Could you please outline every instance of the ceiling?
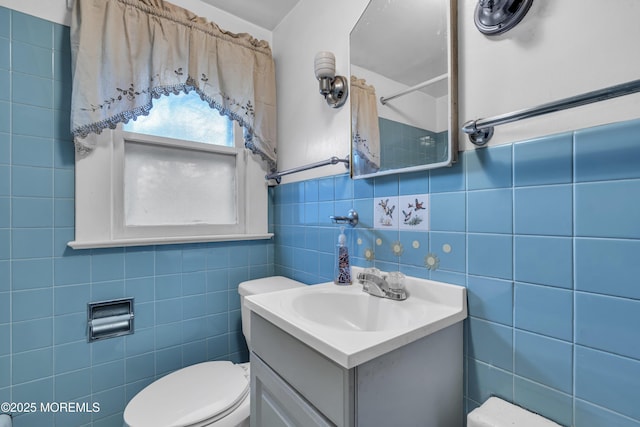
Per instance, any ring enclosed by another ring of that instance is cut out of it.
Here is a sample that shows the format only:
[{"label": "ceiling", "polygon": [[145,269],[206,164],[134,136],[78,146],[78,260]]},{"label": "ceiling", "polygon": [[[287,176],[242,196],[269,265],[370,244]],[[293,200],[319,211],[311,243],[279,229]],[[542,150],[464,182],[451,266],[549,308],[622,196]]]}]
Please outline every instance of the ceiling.
[{"label": "ceiling", "polygon": [[202,0],[202,1],[247,21],[266,29],[273,30],[280,22],[295,6],[299,0]]}]

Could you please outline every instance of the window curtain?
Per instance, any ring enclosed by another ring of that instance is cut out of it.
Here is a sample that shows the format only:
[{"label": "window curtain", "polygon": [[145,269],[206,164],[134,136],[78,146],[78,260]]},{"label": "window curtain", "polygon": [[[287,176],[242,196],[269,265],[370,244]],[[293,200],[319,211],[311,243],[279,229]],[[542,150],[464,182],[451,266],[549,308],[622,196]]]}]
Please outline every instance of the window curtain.
[{"label": "window curtain", "polygon": [[104,129],[113,129],[119,124],[149,113],[154,98],[173,93],[196,91],[210,106],[240,124],[244,130],[245,146],[268,161],[271,170],[275,170],[276,156],[276,122],[275,67],[269,44],[265,41],[260,41],[245,33],[237,34],[230,33],[184,9],[162,0],[75,0],[72,14],[71,37],[73,82],[71,128],[79,152],[88,152],[94,148],[96,138],[85,138],[91,133],[99,133]]},{"label": "window curtain", "polygon": [[380,140],[379,127],[376,92],[374,86],[368,85],[364,79],[360,79],[352,75],[351,78],[351,106],[352,128],[352,146],[354,150],[354,154],[365,162],[358,165],[361,169],[361,173],[373,173],[380,169]]}]

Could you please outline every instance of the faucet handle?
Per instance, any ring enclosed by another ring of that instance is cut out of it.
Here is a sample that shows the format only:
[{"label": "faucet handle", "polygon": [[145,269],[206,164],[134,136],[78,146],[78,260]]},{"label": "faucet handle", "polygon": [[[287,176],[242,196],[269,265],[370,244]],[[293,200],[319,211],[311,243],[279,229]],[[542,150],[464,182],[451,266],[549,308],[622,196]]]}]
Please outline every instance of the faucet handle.
[{"label": "faucet handle", "polygon": [[399,272],[392,272],[388,274],[387,279],[388,284],[390,289],[395,290],[403,290],[405,286],[404,282],[405,280],[405,276],[403,273]]},{"label": "faucet handle", "polygon": [[382,272],[377,268],[373,267],[369,267],[364,270],[364,274],[369,274],[374,275],[378,277],[383,277]]}]

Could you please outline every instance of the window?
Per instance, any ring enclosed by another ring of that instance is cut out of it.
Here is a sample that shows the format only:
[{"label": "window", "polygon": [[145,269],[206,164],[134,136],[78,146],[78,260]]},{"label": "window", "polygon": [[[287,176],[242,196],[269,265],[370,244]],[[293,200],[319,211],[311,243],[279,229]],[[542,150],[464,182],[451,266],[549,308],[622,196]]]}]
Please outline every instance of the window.
[{"label": "window", "polygon": [[68,244],[75,248],[101,247],[205,241],[238,240],[272,237],[267,232],[267,186],[264,176],[266,172],[261,161],[244,148],[239,127],[203,102],[195,92],[188,94],[164,96],[157,100],[149,114],[116,129],[87,137],[99,139],[96,148],[87,157],[76,159],[76,239]]},{"label": "window", "polygon": [[123,130],[130,132],[171,138],[232,147],[235,145],[234,140],[233,122],[210,107],[207,103],[203,102],[194,90],[186,94],[182,92],[176,95],[164,96],[155,100],[153,109],[148,116],[142,116],[123,125]]},{"label": "window", "polygon": [[[124,188],[124,216],[125,224],[131,226],[150,226],[196,224],[214,224],[235,225],[238,214],[236,181],[237,158],[237,150],[223,151],[198,150],[192,147],[186,149],[172,145],[125,139],[124,170],[123,176]],[[195,198],[199,198],[199,203],[191,203]],[[199,197],[207,194],[211,197]]]}]

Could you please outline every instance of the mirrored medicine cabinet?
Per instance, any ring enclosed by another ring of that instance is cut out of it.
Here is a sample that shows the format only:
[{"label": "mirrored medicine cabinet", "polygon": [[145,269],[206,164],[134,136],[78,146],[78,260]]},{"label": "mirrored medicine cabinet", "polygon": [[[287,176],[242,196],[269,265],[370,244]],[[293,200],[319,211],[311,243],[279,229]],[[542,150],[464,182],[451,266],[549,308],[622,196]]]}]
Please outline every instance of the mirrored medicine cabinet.
[{"label": "mirrored medicine cabinet", "polygon": [[351,106],[351,177],[362,178],[449,166],[457,160],[458,143],[457,90],[457,0],[371,0],[350,34]]}]

